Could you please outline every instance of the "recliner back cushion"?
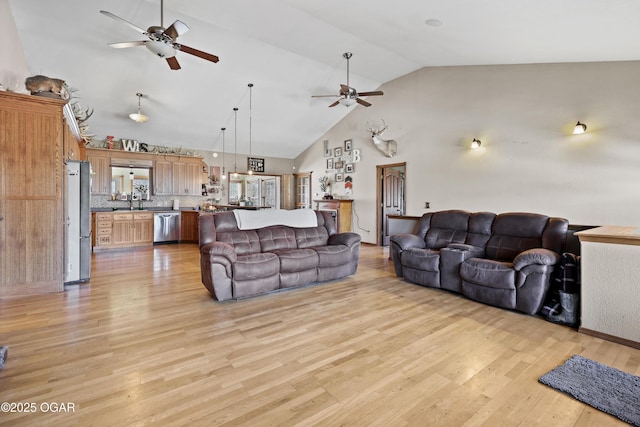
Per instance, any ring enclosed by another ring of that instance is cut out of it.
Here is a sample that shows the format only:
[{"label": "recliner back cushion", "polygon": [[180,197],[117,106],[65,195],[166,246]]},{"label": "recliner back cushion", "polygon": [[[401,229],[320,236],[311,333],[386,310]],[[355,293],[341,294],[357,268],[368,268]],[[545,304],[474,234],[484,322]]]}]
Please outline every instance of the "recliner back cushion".
[{"label": "recliner back cushion", "polygon": [[274,227],[268,227],[256,230],[258,235],[262,252],[270,252],[283,249],[297,249],[295,234],[292,228],[281,226],[276,226]]},{"label": "recliner back cushion", "polygon": [[425,242],[428,249],[441,249],[451,243],[464,243],[466,239],[470,213],[465,211],[457,210],[435,212],[431,217],[429,229],[426,231]]},{"label": "recliner back cushion", "polygon": [[319,227],[299,228],[294,228],[295,238],[297,244],[297,248],[306,248],[319,246],[323,246],[327,245],[328,241],[329,234],[327,228],[323,226],[317,226]]},{"label": "recliner back cushion", "polygon": [[474,246],[484,248],[490,238],[493,222],[496,218],[496,214],[491,212],[478,212],[476,213],[472,213],[469,218],[469,223],[467,235],[465,243]]},{"label": "recliner back cushion", "polygon": [[240,230],[236,231],[216,232],[217,241],[231,244],[238,255],[251,254],[261,252],[260,242],[257,234],[255,230]]},{"label": "recliner back cushion", "polygon": [[486,258],[502,261],[506,261],[510,262],[520,253],[529,249],[542,247],[542,235],[550,217],[538,214],[526,213],[504,213],[496,216],[492,228],[492,235],[489,239],[486,246],[485,252]]}]

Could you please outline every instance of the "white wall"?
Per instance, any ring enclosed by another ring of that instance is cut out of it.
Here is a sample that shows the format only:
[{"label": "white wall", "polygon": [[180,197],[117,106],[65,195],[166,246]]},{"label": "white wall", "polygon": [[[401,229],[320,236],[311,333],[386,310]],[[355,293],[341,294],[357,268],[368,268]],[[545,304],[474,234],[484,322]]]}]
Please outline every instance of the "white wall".
[{"label": "white wall", "polygon": [[19,37],[17,31],[13,15],[9,6],[8,0],[0,0],[0,83],[5,89],[17,92],[26,92],[24,84],[25,79],[30,75]]},{"label": "white wall", "polygon": [[[358,106],[344,119],[312,145],[295,160],[297,171],[314,171],[312,194],[320,191],[317,178],[326,172],[322,141],[328,139],[331,147],[342,145],[344,139],[352,139],[354,147],[362,150],[362,161],[355,166],[353,199],[357,214],[354,230],[362,235],[363,241],[375,243],[375,175],[376,165],[407,162],[407,215],[420,215],[425,212],[424,201],[430,201],[432,211],[455,208],[476,211],[529,211],[568,218],[572,224],[599,224],[640,225],[640,61],[628,62],[515,65],[425,68],[381,86],[386,95],[367,99],[374,104],[368,108]],[[398,155],[392,159],[385,157],[372,146],[365,123],[383,118],[389,126],[383,137],[398,141]],[[578,120],[588,125],[588,133],[572,136],[571,131]],[[480,149],[470,150],[468,146],[474,137],[483,141]],[[342,194],[343,188],[336,184],[332,192]]]}]

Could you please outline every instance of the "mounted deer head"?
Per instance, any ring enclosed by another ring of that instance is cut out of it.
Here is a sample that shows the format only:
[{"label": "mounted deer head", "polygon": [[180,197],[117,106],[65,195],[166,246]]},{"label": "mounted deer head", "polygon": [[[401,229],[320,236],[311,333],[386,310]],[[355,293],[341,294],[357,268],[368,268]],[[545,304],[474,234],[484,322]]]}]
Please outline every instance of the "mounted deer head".
[{"label": "mounted deer head", "polygon": [[383,125],[379,127],[375,126],[375,127],[367,122],[367,130],[371,133],[371,137],[374,144],[384,155],[391,158],[395,156],[397,152],[397,142],[391,139],[387,140],[380,138],[382,134],[388,127],[382,118],[381,120],[382,124]]}]

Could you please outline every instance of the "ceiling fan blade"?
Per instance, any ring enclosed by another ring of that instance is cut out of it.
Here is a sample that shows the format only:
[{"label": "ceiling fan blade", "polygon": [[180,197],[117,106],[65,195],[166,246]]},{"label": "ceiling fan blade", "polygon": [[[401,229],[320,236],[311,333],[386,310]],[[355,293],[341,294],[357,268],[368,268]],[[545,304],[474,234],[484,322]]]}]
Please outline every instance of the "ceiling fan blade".
[{"label": "ceiling fan blade", "polygon": [[127,25],[136,31],[137,31],[143,34],[147,34],[147,31],[124,19],[110,12],[104,10],[100,10],[100,13],[113,19],[117,21],[119,21]]},{"label": "ceiling fan blade", "polygon": [[365,101],[359,98],[356,98],[356,102],[365,107],[368,107],[372,105],[372,104]]},{"label": "ceiling fan blade", "polygon": [[335,102],[329,105],[329,107],[333,107],[339,104],[339,100],[336,100]]},{"label": "ceiling fan blade", "polygon": [[188,46],[179,44],[175,42],[173,47],[184,52],[201,58],[216,63],[220,60],[218,57],[212,54],[204,52]]},{"label": "ceiling fan blade", "polygon": [[165,58],[167,62],[172,70],[177,70],[181,69],[181,67],[176,57],[174,56],[172,57],[167,57]]},{"label": "ceiling fan blade", "polygon": [[313,95],[310,97],[314,98],[329,97],[337,97],[341,95]]},{"label": "ceiling fan blade", "polygon": [[128,42],[110,43],[108,45],[114,48],[127,48],[132,47],[141,46],[145,45],[146,41],[130,41]]},{"label": "ceiling fan blade", "polygon": [[189,27],[181,21],[177,20],[162,33],[168,36],[173,40],[180,36],[189,31]]},{"label": "ceiling fan blade", "polygon": [[356,94],[359,96],[376,96],[385,94],[381,91],[373,91],[369,92],[360,92]]},{"label": "ceiling fan blade", "polygon": [[349,94],[350,87],[349,86],[344,84],[340,84],[340,95],[345,95]]}]

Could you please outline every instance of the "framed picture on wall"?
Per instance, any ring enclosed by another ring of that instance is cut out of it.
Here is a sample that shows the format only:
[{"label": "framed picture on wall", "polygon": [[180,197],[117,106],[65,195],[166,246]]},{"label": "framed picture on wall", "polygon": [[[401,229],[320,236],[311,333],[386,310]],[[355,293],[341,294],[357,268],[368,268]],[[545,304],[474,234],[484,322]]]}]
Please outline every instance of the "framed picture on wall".
[{"label": "framed picture on wall", "polygon": [[338,157],[342,156],[342,148],[340,147],[336,147],[338,148],[334,148],[334,157]]},{"label": "framed picture on wall", "polygon": [[347,151],[351,151],[352,149],[352,140],[350,139],[344,141],[344,150]]},{"label": "framed picture on wall", "polygon": [[341,182],[345,179],[344,178],[342,173],[339,173],[335,175],[335,178],[336,182]]},{"label": "framed picture on wall", "polygon": [[345,173],[353,173],[354,171],[354,165],[353,163],[349,163],[345,165]]},{"label": "framed picture on wall", "polygon": [[327,159],[326,168],[329,169],[334,169],[333,158],[329,158]]},{"label": "framed picture on wall", "polygon": [[248,170],[250,170],[254,172],[264,172],[265,170],[265,159],[263,158],[259,158],[249,157],[248,160]]},{"label": "framed picture on wall", "polygon": [[329,142],[328,140],[324,140],[323,143],[323,147],[324,157],[331,157],[332,155],[332,151],[329,147]]},{"label": "framed picture on wall", "polygon": [[334,164],[335,169],[342,169],[344,166],[344,162],[341,160],[336,160],[335,159]]}]

